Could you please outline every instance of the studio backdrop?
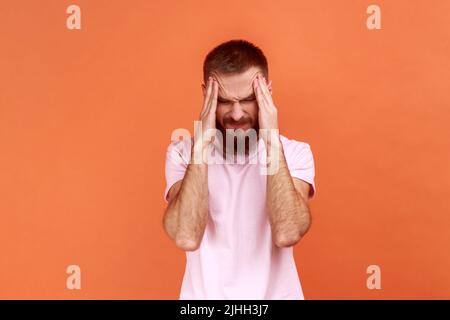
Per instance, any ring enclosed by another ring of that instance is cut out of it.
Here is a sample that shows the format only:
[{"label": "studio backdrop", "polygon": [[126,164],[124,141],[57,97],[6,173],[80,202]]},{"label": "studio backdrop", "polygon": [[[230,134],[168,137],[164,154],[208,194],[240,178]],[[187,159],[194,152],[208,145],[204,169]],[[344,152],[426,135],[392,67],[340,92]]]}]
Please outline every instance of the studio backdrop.
[{"label": "studio backdrop", "polygon": [[267,56],[274,101],[278,109],[281,134],[309,144],[314,155],[317,193],[310,203],[312,222],[310,231],[294,248],[295,259],[306,299],[450,299],[450,89],[450,0],[261,1],[63,0],[1,0],[0,11],[0,299],[177,299],[185,267],[185,253],[176,247],[163,228],[166,150],[174,130],[182,127],[192,132],[202,106],[202,63],[209,49],[229,39],[246,39],[261,48]]}]

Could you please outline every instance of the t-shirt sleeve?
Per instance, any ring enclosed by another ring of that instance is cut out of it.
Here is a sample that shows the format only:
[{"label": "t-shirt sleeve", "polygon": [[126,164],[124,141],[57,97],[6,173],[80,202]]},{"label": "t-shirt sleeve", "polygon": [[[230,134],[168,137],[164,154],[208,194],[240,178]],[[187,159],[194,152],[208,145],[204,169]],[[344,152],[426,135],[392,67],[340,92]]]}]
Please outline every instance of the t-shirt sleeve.
[{"label": "t-shirt sleeve", "polygon": [[166,154],[165,169],[166,187],[164,193],[164,199],[167,204],[168,202],[167,197],[170,189],[176,182],[183,179],[188,166],[190,155],[187,151],[184,141],[177,141],[173,142],[168,146]]},{"label": "t-shirt sleeve", "polygon": [[285,153],[286,159],[290,173],[293,178],[297,178],[303,180],[307,182],[311,185],[309,196],[310,201],[314,197],[316,193],[315,178],[315,167],[313,154],[310,147],[309,143],[295,141],[293,146],[288,152],[288,154]]}]

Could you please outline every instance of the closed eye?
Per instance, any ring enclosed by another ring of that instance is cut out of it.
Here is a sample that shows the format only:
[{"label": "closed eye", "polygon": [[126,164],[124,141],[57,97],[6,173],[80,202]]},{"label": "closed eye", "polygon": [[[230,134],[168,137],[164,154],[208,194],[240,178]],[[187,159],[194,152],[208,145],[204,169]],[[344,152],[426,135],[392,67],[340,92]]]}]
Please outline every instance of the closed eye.
[{"label": "closed eye", "polygon": [[[254,97],[250,97],[252,98],[246,98],[248,99],[239,100],[242,102],[249,102],[254,101],[257,99]],[[218,103],[223,103],[223,104],[227,103],[231,103],[231,101],[220,99],[222,98],[218,98]]]}]

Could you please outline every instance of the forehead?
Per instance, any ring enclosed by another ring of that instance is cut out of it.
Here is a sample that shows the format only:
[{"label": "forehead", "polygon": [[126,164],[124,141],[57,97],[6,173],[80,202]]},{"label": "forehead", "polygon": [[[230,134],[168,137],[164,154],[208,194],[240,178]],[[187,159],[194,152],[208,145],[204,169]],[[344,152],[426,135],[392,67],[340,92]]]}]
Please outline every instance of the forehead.
[{"label": "forehead", "polygon": [[237,74],[225,74],[213,72],[214,77],[218,80],[219,86],[219,91],[218,93],[220,97],[228,99],[241,99],[247,97],[253,93],[253,88],[252,84],[258,73],[262,73],[260,68],[256,67],[251,67],[244,72]]}]

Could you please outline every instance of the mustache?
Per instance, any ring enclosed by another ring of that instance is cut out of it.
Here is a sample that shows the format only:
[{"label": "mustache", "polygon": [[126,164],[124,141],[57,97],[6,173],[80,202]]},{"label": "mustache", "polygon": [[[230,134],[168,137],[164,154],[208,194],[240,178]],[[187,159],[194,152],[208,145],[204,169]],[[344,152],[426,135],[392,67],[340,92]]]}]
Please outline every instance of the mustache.
[{"label": "mustache", "polygon": [[231,118],[225,118],[223,121],[224,125],[226,124],[237,125],[241,125],[245,124],[250,123],[252,122],[251,118],[242,118],[238,121],[235,121]]}]

